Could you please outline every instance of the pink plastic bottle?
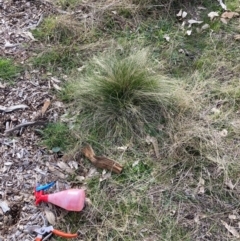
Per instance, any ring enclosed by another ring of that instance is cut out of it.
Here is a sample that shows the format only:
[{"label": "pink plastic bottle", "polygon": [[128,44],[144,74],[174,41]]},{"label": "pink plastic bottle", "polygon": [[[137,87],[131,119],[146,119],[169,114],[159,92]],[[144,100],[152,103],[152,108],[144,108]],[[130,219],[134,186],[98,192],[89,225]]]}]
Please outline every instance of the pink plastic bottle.
[{"label": "pink plastic bottle", "polygon": [[67,190],[62,191],[52,194],[43,194],[43,192],[41,190],[36,196],[36,205],[40,203],[41,201],[45,202],[49,202],[60,207],[65,209],[69,211],[80,211],[83,209],[85,202],[85,194],[84,190],[80,189],[69,189]]}]

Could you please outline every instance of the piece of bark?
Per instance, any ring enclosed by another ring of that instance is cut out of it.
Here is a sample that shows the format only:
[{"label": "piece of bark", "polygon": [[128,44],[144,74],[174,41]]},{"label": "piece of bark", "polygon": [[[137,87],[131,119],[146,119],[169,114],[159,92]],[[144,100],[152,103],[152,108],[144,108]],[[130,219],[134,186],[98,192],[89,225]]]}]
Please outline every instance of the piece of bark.
[{"label": "piece of bark", "polygon": [[118,163],[113,160],[106,157],[98,156],[96,156],[91,146],[87,144],[82,150],[81,152],[83,153],[85,157],[91,161],[93,165],[97,167],[97,168],[106,169],[115,173],[120,174],[122,171],[123,167]]}]

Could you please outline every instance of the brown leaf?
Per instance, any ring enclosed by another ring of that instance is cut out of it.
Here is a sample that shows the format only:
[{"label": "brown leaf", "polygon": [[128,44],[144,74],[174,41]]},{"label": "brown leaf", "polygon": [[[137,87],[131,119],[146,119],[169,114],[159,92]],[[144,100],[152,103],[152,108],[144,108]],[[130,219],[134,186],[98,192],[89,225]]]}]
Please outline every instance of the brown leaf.
[{"label": "brown leaf", "polygon": [[220,18],[221,22],[225,24],[229,24],[228,23],[229,20],[224,18]]},{"label": "brown leaf", "polygon": [[50,103],[51,103],[49,99],[46,99],[43,106],[41,110],[42,116],[43,116],[50,105]]},{"label": "brown leaf", "polygon": [[234,17],[238,17],[239,15],[239,13],[235,12],[224,12],[221,16],[221,18],[228,19],[232,19]]}]

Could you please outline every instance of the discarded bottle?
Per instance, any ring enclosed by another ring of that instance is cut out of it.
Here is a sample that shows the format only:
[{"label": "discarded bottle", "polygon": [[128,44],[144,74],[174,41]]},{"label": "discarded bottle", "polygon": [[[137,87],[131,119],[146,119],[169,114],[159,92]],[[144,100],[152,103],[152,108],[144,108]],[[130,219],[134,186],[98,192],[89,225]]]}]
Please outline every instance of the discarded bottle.
[{"label": "discarded bottle", "polygon": [[40,202],[49,202],[53,204],[69,211],[80,211],[84,208],[85,200],[85,193],[83,189],[70,189],[66,190],[51,194],[44,194],[42,190],[37,192],[38,191],[35,191],[36,203],[37,206]]}]

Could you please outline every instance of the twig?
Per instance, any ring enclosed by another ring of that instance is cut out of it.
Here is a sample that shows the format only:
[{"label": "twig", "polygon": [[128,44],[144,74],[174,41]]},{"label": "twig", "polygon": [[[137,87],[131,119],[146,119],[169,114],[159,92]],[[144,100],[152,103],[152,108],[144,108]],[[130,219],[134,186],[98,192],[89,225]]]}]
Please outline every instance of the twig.
[{"label": "twig", "polygon": [[28,122],[20,124],[10,129],[4,131],[6,132],[3,133],[9,133],[14,131],[23,127],[38,125],[44,125],[48,123],[44,121],[35,121],[33,122]]}]

